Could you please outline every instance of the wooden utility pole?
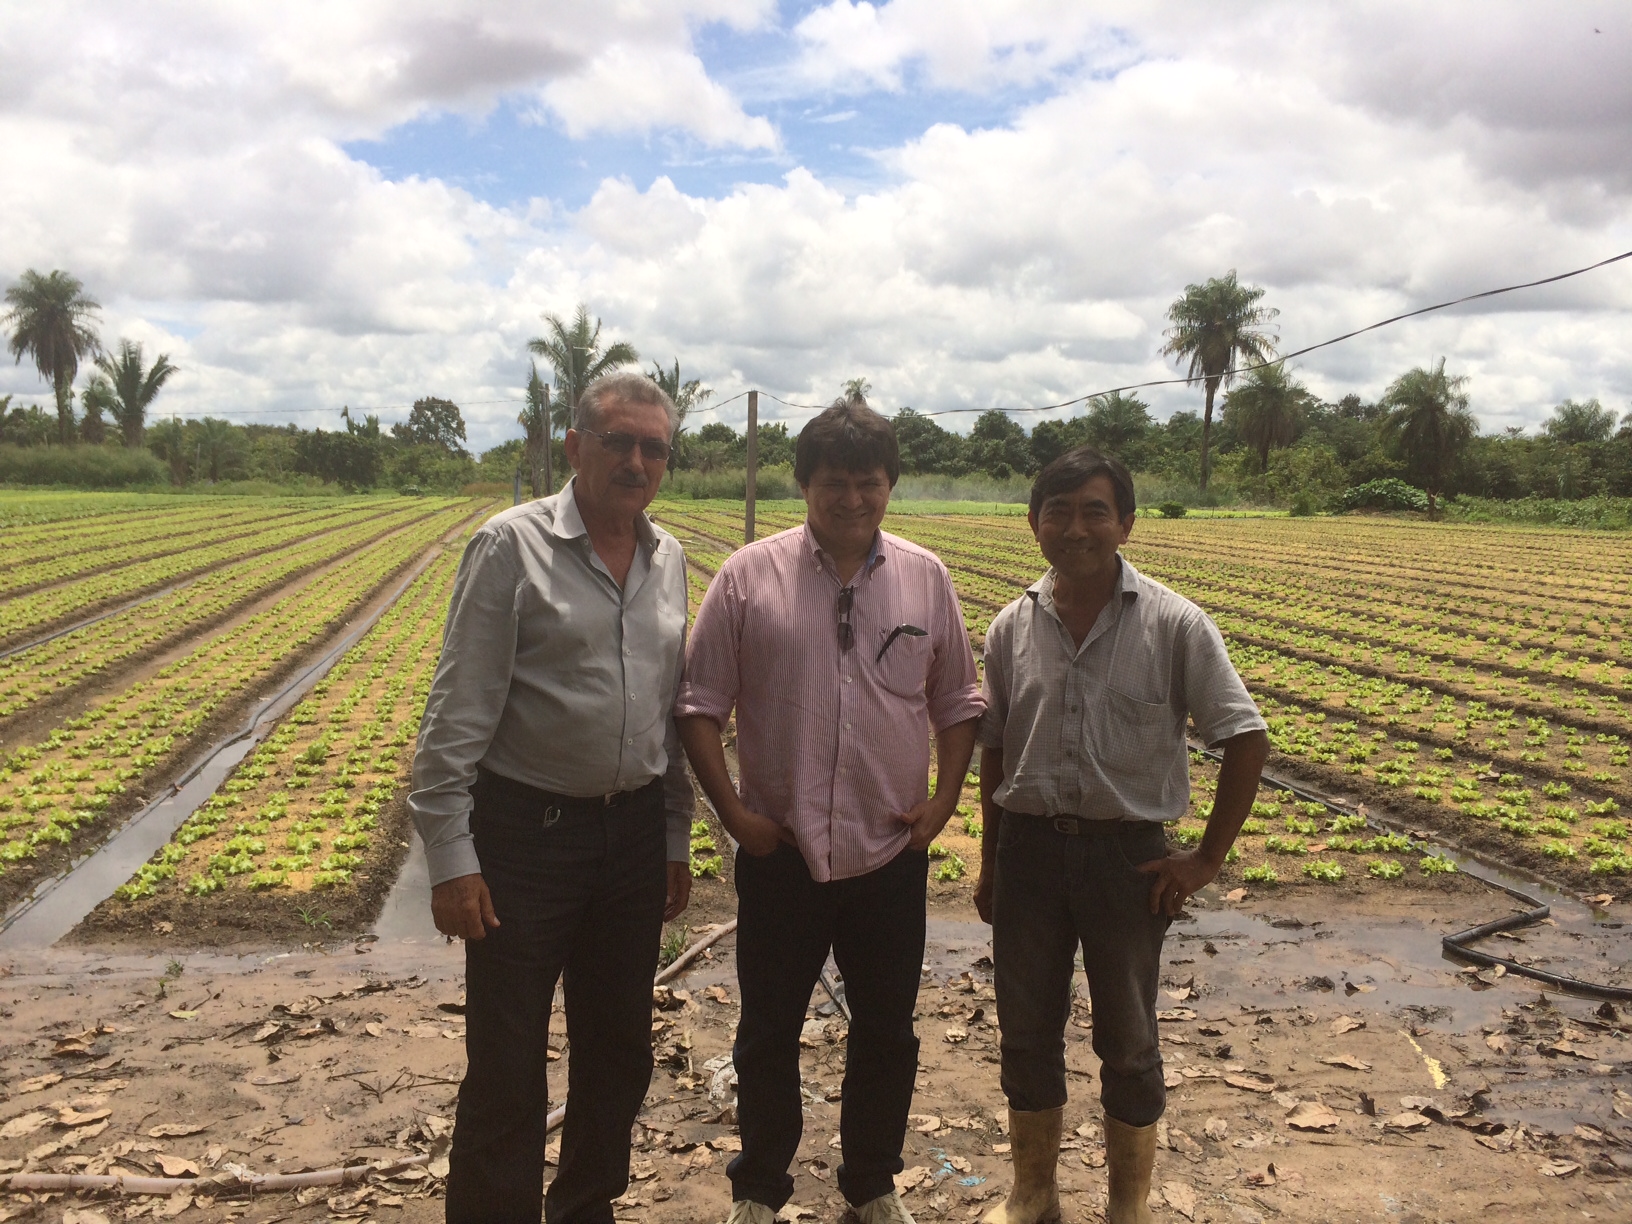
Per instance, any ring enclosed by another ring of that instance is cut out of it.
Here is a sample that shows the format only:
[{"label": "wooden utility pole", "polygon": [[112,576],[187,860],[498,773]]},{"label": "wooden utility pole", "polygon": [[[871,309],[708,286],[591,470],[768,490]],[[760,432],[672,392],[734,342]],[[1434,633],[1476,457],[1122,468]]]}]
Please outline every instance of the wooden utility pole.
[{"label": "wooden utility pole", "polygon": [[758,450],[757,437],[758,413],[758,390],[750,390],[748,394],[746,450],[746,473],[744,539],[745,544],[755,540],[755,521]]}]

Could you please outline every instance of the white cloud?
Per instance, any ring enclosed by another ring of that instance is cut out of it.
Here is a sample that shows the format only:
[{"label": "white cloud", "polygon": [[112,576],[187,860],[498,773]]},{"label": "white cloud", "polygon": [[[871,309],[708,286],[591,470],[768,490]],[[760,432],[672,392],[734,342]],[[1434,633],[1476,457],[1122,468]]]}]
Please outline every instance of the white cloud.
[{"label": "white cloud", "polygon": [[[1233,268],[1268,289],[1289,348],[1437,299],[1570,267],[1632,245],[1632,173],[1614,151],[1632,141],[1627,77],[1609,71],[1632,35],[1618,10],[1479,7],[1088,6],[1062,1],[829,3],[800,23],[778,78],[815,115],[866,114],[869,90],[1027,90],[1032,100],[986,128],[934,123],[875,152],[881,181],[856,195],[798,158],[780,181],[689,195],[668,178],[609,177],[581,208],[541,200],[502,210],[432,177],[391,181],[343,152],[343,143],[440,109],[480,114],[502,96],[530,96],[569,134],[682,132],[709,148],[778,149],[778,133],[698,58],[698,23],[761,31],[775,10],[768,0],[700,0],[696,3],[596,5],[31,6],[0,17],[0,271],[68,266],[106,302],[104,334],[140,337],[183,367],[160,401],[174,411],[242,412],[400,404],[431,392],[465,402],[480,445],[513,432],[514,406],[478,403],[517,394],[540,313],[591,303],[611,334],[730,393],[750,384],[803,403],[830,399],[844,378],[866,375],[884,407],[1018,407],[1175,372],[1158,357],[1165,309],[1184,284]],[[1632,267],[1623,266],[1552,289],[1415,321],[1306,358],[1300,371],[1322,395],[1376,394],[1405,367],[1442,357],[1471,376],[1474,405],[1490,426],[1537,421],[1559,398],[1597,395],[1619,409],[1632,397]],[[31,369],[0,366],[0,393],[44,394]],[[1160,411],[1196,406],[1200,395],[1180,386],[1149,394]],[[40,45],[61,48],[49,73],[36,70]]]}]

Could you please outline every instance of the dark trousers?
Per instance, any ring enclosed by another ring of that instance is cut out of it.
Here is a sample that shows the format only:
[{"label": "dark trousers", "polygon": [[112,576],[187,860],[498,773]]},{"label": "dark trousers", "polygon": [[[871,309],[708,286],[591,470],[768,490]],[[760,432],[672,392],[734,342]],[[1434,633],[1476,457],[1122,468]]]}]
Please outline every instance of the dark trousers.
[{"label": "dark trousers", "polygon": [[448,1224],[507,1221],[537,1224],[541,1216],[547,1112],[547,1040],[555,983],[564,974],[569,1056],[568,1103],[557,1175],[550,1186],[544,1212],[551,1224],[613,1221],[611,1204],[627,1187],[631,1128],[649,1087],[653,1063],[650,1036],[652,992],[666,893],[665,842],[661,787],[657,782],[615,807],[565,807],[553,820],[543,793],[485,772],[472,790],[474,845],[501,925],[466,946],[467,1038],[468,1069],[459,1093],[446,1204]]},{"label": "dark trousers", "polygon": [[742,1153],[728,1165],[735,1200],[753,1200],[779,1211],[793,1193],[790,1169],[803,1131],[799,1038],[813,990],[831,948],[843,980],[851,1017],[842,1092],[840,1132],[843,1158],[837,1181],[848,1202],[858,1206],[893,1190],[893,1176],[904,1168],[900,1155],[916,1076],[919,1044],[912,1025],[925,943],[927,853],[908,849],[884,866],[862,876],[826,883],[814,882],[799,851],[784,845],[761,859],[739,850],[735,875],[738,901],[737,957],[741,1012],[734,1050]]},{"label": "dark trousers", "polygon": [[1032,1112],[1063,1106],[1067,1099],[1064,1031],[1069,1015],[1074,960],[1080,944],[1091,996],[1093,1049],[1101,1061],[1101,1099],[1106,1114],[1132,1126],[1155,1123],[1166,1106],[1156,1015],[1161,947],[1170,920],[1149,912],[1151,876],[1135,871],[1137,865],[1167,854],[1164,826],[1148,822],[1074,821],[1078,834],[1060,832],[1050,818],[1005,812],[1000,825],[993,917],[995,984],[1001,1035],[1001,1084],[1011,1108]]}]

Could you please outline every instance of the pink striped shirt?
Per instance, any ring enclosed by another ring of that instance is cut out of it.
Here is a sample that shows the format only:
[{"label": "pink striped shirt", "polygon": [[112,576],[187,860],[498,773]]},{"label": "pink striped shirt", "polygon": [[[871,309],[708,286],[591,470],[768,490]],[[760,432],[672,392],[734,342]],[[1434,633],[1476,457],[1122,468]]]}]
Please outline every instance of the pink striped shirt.
[{"label": "pink striped shirt", "polygon": [[[961,609],[947,570],[934,553],[882,531],[872,559],[852,580],[855,646],[846,653],[838,645],[838,573],[804,525],[747,545],[726,561],[708,589],[689,639],[675,716],[707,716],[723,728],[735,707],[741,796],[746,807],[790,829],[815,881],[824,882],[862,875],[889,862],[908,842],[907,827],[895,818],[927,798],[931,732],[980,716],[985,708]],[[894,628],[906,624],[926,631],[923,635],[897,634],[880,660],[877,655]]]}]

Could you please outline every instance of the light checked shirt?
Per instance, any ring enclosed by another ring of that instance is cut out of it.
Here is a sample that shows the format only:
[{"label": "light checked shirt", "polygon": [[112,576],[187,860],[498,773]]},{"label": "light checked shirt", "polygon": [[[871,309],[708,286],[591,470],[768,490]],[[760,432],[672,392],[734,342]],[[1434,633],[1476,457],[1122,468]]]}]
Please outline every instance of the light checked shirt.
[{"label": "light checked shirt", "polygon": [[1117,589],[1079,648],[1053,607],[1053,569],[995,617],[986,635],[984,693],[987,704],[978,742],[1002,749],[1005,778],[992,797],[1005,810],[1041,815],[1073,815],[1091,819],[1170,821],[1181,817],[1189,802],[1189,760],[1185,734],[1187,716],[1208,746],[1266,725],[1229,658],[1219,630],[1197,605],[1143,575],[1122,557]]},{"label": "light checked shirt", "polygon": [[688,862],[690,826],[695,800],[671,714],[683,660],[687,607],[685,561],[679,542],[641,515],[633,564],[621,589],[593,548],[576,503],[574,479],[560,493],[501,512],[476,531],[465,551],[457,574],[443,641],[418,740],[409,805],[425,844],[432,884],[481,870],[468,826],[477,767],[553,793],[582,797],[632,790],[664,776],[668,860]]},{"label": "light checked shirt", "polygon": [[[838,634],[839,575],[804,525],[747,545],[724,562],[702,602],[689,642],[676,716],[706,716],[723,728],[735,707],[741,796],[745,806],[790,830],[814,880],[824,882],[859,876],[887,864],[908,842],[908,827],[895,818],[928,798],[929,734],[979,716],[983,705],[961,608],[945,566],[931,552],[887,533],[879,533],[872,556],[852,580],[854,647],[841,652]],[[904,624],[926,631],[920,636],[900,632],[878,657],[892,630]]]}]

